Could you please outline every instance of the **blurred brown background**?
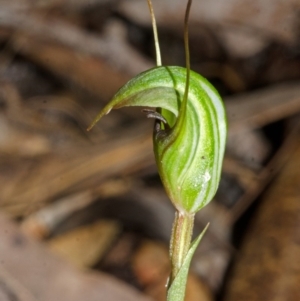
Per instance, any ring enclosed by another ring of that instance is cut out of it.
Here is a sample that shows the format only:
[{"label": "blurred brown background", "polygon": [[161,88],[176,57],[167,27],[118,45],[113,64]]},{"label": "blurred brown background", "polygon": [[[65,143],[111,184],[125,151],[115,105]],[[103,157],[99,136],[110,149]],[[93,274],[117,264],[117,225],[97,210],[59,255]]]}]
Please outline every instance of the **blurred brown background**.
[{"label": "blurred brown background", "polygon": [[[174,211],[163,190],[153,158],[151,137],[153,120],[148,120],[139,109],[124,109],[111,112],[89,134],[85,130],[99,110],[126,81],[142,71],[155,66],[155,62],[151,23],[146,0],[0,0],[0,301],[108,300],[141,301],[165,301],[165,284],[169,273],[168,246]],[[193,260],[188,285],[186,301],[222,301],[299,300],[300,263],[300,114],[300,0],[241,0],[213,1],[194,0],[190,20],[191,67],[209,79],[224,98],[229,120],[229,135],[221,183],[214,201],[196,215],[195,235],[210,221],[210,227]],[[185,0],[152,0],[158,24],[163,64],[184,66],[185,58],[182,35]]]}]

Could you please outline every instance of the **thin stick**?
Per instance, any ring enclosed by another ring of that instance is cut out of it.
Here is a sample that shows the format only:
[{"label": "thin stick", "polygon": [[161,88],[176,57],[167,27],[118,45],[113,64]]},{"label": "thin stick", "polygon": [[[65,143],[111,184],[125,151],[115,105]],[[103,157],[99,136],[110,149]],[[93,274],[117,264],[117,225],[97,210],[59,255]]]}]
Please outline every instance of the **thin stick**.
[{"label": "thin stick", "polygon": [[156,54],[156,62],[157,66],[161,66],[162,65],[161,58],[160,48],[159,43],[158,34],[157,30],[156,21],[152,4],[151,0],[147,0],[149,8],[152,21],[152,25],[153,29],[154,39]]}]

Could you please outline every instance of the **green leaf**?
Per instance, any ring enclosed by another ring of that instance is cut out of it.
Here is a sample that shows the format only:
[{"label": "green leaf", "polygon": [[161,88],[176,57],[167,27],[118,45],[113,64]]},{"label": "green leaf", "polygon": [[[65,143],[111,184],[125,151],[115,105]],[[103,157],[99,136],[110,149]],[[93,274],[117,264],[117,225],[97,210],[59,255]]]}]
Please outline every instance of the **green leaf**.
[{"label": "green leaf", "polygon": [[195,252],[209,225],[209,223],[204,229],[200,235],[192,242],[191,246],[179,271],[172,283],[167,292],[167,301],[184,301],[186,286],[188,275],[190,263],[193,256]]}]

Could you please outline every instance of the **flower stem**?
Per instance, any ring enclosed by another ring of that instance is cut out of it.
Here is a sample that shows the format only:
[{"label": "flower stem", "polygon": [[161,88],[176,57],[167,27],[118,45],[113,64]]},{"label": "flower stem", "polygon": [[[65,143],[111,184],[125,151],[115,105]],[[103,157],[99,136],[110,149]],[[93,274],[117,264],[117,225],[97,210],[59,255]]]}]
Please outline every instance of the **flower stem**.
[{"label": "flower stem", "polygon": [[175,218],[173,225],[170,247],[171,270],[171,274],[170,278],[169,285],[171,285],[182,265],[188,251],[190,247],[191,241],[194,222],[194,214],[190,214],[176,211]]}]

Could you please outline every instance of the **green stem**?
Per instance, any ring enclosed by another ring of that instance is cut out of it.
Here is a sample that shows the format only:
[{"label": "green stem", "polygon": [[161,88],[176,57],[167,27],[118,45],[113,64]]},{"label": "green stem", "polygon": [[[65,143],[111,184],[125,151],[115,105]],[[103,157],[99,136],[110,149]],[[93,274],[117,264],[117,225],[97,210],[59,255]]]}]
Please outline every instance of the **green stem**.
[{"label": "green stem", "polygon": [[168,285],[171,285],[181,267],[183,262],[190,247],[191,241],[194,222],[194,214],[190,214],[177,211],[175,215],[175,221],[174,219],[172,234],[170,246],[171,272],[170,280]]}]

